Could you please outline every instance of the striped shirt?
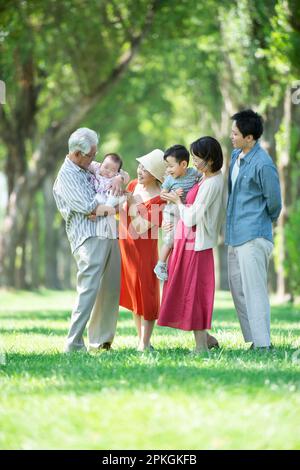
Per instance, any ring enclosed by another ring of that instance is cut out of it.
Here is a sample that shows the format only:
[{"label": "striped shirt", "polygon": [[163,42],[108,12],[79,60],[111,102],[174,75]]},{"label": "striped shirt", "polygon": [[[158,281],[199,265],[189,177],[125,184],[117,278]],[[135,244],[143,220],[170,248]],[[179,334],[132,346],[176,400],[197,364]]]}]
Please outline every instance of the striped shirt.
[{"label": "striped shirt", "polygon": [[117,231],[115,216],[101,217],[97,217],[96,221],[90,221],[87,217],[91,212],[95,210],[98,204],[95,198],[96,194],[91,181],[91,173],[81,168],[66,157],[66,158],[58,174],[53,187],[53,193],[56,204],[59,211],[66,222],[66,231],[71,247],[72,253],[90,237],[94,237],[109,238],[113,239],[117,238]]},{"label": "striped shirt", "polygon": [[182,188],[184,192],[182,199],[184,203],[186,196],[188,192],[195,184],[199,179],[202,175],[194,168],[187,168],[186,174],[180,177],[176,178],[170,175],[167,176],[162,185],[162,189],[166,189],[169,191],[174,191],[180,188]]}]

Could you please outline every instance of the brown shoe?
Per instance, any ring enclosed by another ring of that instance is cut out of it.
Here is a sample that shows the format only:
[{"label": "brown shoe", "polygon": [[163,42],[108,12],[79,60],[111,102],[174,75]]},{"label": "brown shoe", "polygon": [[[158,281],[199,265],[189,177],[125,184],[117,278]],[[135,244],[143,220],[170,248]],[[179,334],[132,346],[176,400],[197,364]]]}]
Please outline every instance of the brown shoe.
[{"label": "brown shoe", "polygon": [[218,349],[220,348],[219,344],[217,340],[214,336],[208,334],[207,337],[207,345],[209,350],[214,348]]},{"label": "brown shoe", "polygon": [[109,350],[113,348],[111,348],[111,344],[110,342],[107,342],[103,343],[103,344],[99,346],[99,349]]},{"label": "brown shoe", "polygon": [[100,352],[105,350],[106,351],[112,350],[110,342],[106,342],[97,347],[89,347],[89,352],[93,354],[93,353],[95,354],[100,353]]},{"label": "brown shoe", "polygon": [[254,343],[253,342],[249,348],[249,350],[259,349],[262,350],[270,350],[274,349],[274,347],[272,343],[271,343],[269,347],[255,347]]}]

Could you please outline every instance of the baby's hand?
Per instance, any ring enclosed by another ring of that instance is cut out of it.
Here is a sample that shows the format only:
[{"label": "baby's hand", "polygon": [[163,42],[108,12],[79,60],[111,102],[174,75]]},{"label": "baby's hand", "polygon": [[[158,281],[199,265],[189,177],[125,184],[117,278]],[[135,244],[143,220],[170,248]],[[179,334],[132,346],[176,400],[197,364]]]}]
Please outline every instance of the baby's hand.
[{"label": "baby's hand", "polygon": [[118,175],[112,178],[111,190],[111,193],[112,195],[117,197],[123,195],[124,191],[123,177],[120,175]]},{"label": "baby's hand", "polygon": [[91,213],[87,216],[89,220],[94,221],[96,221],[97,215],[96,217],[96,212],[93,212]]},{"label": "baby's hand", "polygon": [[169,193],[169,191],[168,190],[164,188],[163,190],[162,188],[160,195],[163,195]]},{"label": "baby's hand", "polygon": [[184,195],[184,191],[183,188],[177,188],[179,189],[175,190],[175,192],[178,196],[182,197]]}]

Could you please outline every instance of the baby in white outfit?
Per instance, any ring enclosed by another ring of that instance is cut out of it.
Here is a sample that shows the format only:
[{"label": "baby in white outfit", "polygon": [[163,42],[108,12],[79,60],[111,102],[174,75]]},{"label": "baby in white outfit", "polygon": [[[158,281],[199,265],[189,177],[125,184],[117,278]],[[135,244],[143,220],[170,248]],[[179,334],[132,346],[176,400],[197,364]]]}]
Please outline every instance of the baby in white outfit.
[{"label": "baby in white outfit", "polygon": [[92,175],[92,183],[97,194],[96,197],[97,200],[100,205],[105,205],[114,207],[122,203],[126,200],[126,196],[115,196],[111,194],[112,179],[116,176],[120,174],[126,179],[127,173],[121,170],[123,162],[121,158],[118,154],[112,153],[108,153],[104,158],[102,163],[96,162],[92,162],[88,168]]}]

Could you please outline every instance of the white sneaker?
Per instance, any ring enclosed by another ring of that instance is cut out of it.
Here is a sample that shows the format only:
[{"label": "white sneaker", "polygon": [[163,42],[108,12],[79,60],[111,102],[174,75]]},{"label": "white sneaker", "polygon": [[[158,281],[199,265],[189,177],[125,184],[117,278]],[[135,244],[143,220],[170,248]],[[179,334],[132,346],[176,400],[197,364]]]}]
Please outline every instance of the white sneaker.
[{"label": "white sneaker", "polygon": [[167,266],[166,263],[162,264],[163,263],[158,262],[154,269],[156,276],[159,280],[164,281],[168,280]]}]

